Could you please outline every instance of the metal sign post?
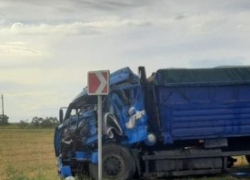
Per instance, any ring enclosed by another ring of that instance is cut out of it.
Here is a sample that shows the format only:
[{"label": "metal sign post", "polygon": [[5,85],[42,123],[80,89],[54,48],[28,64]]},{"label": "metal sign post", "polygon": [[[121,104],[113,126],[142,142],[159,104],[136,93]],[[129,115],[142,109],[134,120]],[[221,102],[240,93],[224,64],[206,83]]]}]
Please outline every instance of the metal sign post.
[{"label": "metal sign post", "polygon": [[109,79],[110,73],[107,69],[106,71],[94,71],[88,72],[88,95],[97,95],[98,101],[98,145],[98,180],[102,180],[102,95],[107,95],[109,92]]},{"label": "metal sign post", "polygon": [[98,95],[98,180],[102,180],[102,96],[100,95]]}]

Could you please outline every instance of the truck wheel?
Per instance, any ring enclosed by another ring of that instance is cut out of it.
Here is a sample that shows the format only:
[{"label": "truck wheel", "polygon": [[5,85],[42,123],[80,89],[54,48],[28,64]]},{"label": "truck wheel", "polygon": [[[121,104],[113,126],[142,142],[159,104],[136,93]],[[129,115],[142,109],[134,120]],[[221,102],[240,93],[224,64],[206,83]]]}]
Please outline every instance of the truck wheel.
[{"label": "truck wheel", "polygon": [[[136,170],[136,167],[134,159],[129,149],[115,144],[109,144],[103,146],[103,153],[102,151],[103,157],[103,179],[112,179],[127,180],[131,179],[134,175]],[[90,163],[89,168],[91,177],[96,180],[98,179],[98,165],[97,165]]]}]

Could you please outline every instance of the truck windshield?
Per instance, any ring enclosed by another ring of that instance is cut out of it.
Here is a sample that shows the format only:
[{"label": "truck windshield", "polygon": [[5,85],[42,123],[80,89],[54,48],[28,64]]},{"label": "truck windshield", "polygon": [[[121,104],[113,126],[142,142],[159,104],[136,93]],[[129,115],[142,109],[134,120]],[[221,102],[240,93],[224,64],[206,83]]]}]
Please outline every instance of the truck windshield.
[{"label": "truck windshield", "polygon": [[70,104],[70,105],[67,110],[65,117],[65,119],[67,119],[73,116],[79,115],[87,111],[94,110],[96,110],[96,105],[94,104],[86,104],[82,103],[81,106],[79,103],[78,105],[74,104]]}]

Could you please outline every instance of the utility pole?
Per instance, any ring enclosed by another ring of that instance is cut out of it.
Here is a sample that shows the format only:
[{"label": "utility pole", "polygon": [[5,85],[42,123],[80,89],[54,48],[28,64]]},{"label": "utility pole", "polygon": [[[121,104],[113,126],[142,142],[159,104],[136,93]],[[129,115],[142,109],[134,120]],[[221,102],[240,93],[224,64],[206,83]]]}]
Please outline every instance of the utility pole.
[{"label": "utility pole", "polygon": [[4,118],[4,99],[3,94],[1,94],[2,104],[2,114]]}]

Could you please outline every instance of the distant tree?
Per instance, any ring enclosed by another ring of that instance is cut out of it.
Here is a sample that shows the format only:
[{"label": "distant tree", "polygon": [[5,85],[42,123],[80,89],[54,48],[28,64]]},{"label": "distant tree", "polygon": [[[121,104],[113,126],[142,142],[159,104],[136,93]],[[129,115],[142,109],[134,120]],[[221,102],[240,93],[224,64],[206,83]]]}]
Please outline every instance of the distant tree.
[{"label": "distant tree", "polygon": [[9,117],[7,115],[0,115],[0,126],[4,126],[10,124],[8,123]]},{"label": "distant tree", "polygon": [[40,127],[43,128],[47,128],[56,127],[59,123],[58,119],[55,117],[46,117],[45,119],[41,117],[33,117],[31,122],[31,126],[38,128]]},{"label": "distant tree", "polygon": [[55,127],[59,125],[60,124],[58,119],[56,118],[58,117],[49,117],[49,121],[51,122],[53,128],[54,127]]},{"label": "distant tree", "polygon": [[19,124],[17,125],[21,128],[26,128],[30,125],[29,124],[28,120],[24,121],[25,120],[20,120]]},{"label": "distant tree", "polygon": [[55,117],[47,117],[44,119],[43,120],[41,123],[41,127],[45,128],[54,127],[58,125],[59,123],[58,119]]},{"label": "distant tree", "polygon": [[39,117],[33,117],[31,123],[32,126],[36,127],[40,127],[41,124],[43,120],[43,118]]}]

